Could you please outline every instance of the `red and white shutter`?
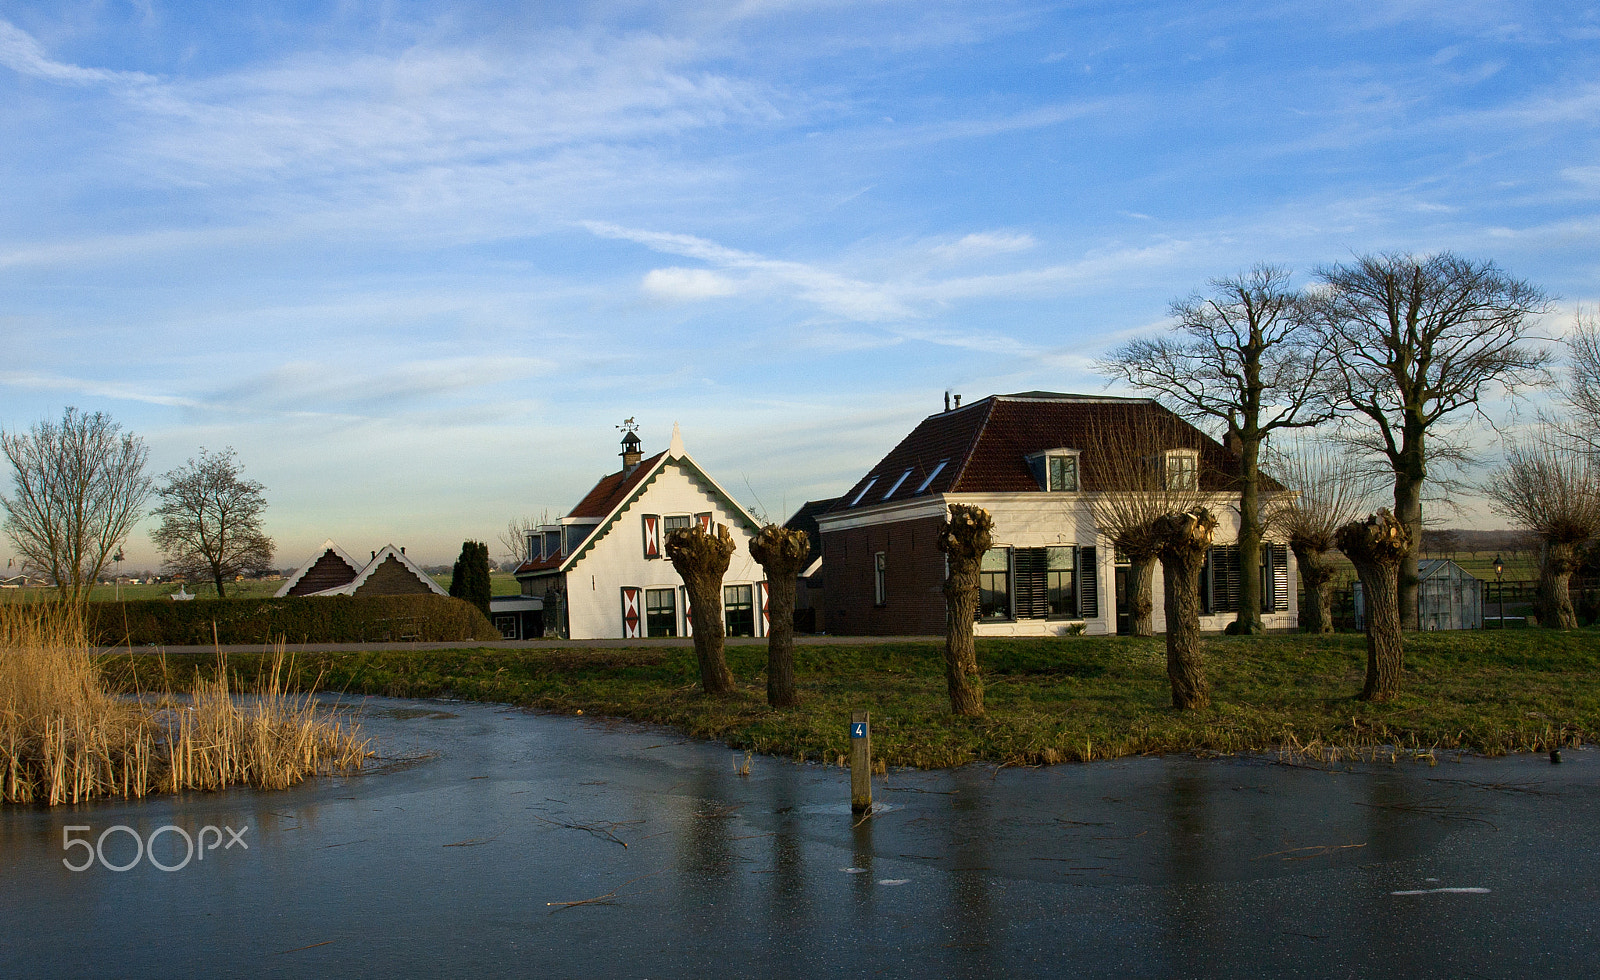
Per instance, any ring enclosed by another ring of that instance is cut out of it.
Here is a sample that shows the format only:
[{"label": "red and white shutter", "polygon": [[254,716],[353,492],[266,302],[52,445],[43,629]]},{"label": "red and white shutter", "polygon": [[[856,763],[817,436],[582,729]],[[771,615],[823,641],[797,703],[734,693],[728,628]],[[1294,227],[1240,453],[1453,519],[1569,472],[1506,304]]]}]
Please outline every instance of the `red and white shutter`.
[{"label": "red and white shutter", "polygon": [[689,594],[686,587],[680,587],[680,591],[682,599],[682,606],[684,613],[684,627],[683,636],[688,637],[693,635],[692,611]]},{"label": "red and white shutter", "polygon": [[713,533],[713,514],[709,512],[694,515],[701,529],[708,534]]},{"label": "red and white shutter", "polygon": [[770,631],[769,594],[768,581],[756,582],[757,603],[760,609],[759,636],[766,636]]},{"label": "red and white shutter", "polygon": [[622,605],[623,639],[640,638],[642,618],[640,605],[641,601],[641,589],[636,587],[622,587],[621,591]]},{"label": "red and white shutter", "polygon": [[660,519],[658,515],[646,514],[642,516],[643,532],[643,554],[646,559],[661,558]]}]

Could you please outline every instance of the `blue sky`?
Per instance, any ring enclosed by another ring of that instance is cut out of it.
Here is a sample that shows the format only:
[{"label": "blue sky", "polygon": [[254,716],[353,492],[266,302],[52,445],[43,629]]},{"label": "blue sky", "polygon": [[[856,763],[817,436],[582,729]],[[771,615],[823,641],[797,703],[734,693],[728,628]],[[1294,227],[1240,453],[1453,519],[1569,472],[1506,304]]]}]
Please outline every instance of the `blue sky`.
[{"label": "blue sky", "polygon": [[[0,11],[0,171],[7,205],[0,213],[0,427],[21,428],[71,405],[108,412],[149,441],[157,471],[229,444],[270,493],[269,527],[288,566],[330,534],[353,551],[400,543],[427,560],[450,560],[465,536],[491,540],[512,516],[561,514],[616,461],[616,423],[632,415],[653,452],[680,421],[689,450],[741,499],[774,518],[847,487],[952,389],[969,397],[1015,390],[1103,391],[1093,357],[1126,338],[1162,328],[1168,301],[1266,259],[1306,272],[1366,250],[1452,250],[1498,263],[1561,297],[1548,332],[1600,297],[1600,13],[1591,4],[1550,2],[1164,3],[725,2],[168,4],[6,4]],[[157,561],[143,531],[128,546],[136,563]]]}]

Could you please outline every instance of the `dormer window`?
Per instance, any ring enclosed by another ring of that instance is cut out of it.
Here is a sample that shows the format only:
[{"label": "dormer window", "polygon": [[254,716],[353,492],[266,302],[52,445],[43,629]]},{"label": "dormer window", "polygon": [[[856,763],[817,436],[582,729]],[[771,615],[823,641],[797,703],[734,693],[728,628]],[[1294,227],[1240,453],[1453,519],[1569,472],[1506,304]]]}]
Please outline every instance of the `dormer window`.
[{"label": "dormer window", "polygon": [[1198,453],[1191,450],[1176,450],[1166,452],[1163,462],[1164,483],[1167,490],[1192,491],[1199,489],[1198,469]]},{"label": "dormer window", "polygon": [[1042,489],[1052,492],[1076,492],[1080,490],[1079,455],[1078,450],[1056,449],[1028,456],[1027,462]]}]

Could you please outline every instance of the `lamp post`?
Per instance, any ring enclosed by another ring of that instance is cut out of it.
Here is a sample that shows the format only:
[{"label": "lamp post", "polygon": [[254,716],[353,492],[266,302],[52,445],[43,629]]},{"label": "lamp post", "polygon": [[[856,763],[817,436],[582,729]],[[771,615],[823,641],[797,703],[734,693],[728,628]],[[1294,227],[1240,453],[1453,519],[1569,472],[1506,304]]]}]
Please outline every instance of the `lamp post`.
[{"label": "lamp post", "polygon": [[1498,602],[1498,616],[1500,628],[1504,629],[1503,577],[1504,567],[1502,558],[1498,553],[1494,560],[1494,567],[1496,578]]}]

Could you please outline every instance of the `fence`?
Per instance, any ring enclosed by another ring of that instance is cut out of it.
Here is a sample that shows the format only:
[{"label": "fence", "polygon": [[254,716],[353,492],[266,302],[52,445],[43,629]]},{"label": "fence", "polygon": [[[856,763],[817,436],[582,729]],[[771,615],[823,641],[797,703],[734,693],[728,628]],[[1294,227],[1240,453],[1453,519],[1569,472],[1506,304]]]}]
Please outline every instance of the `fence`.
[{"label": "fence", "polygon": [[[1503,609],[1504,624],[1515,628],[1527,625],[1537,596],[1538,580],[1531,580],[1482,581],[1482,610],[1486,628],[1499,628]],[[1570,592],[1580,625],[1600,625],[1600,576],[1583,577],[1575,576],[1571,579]],[[1332,622],[1336,630],[1357,630],[1361,628],[1357,620],[1353,587],[1336,588],[1331,594]],[[1300,608],[1304,608],[1305,597],[1302,591]]]}]

